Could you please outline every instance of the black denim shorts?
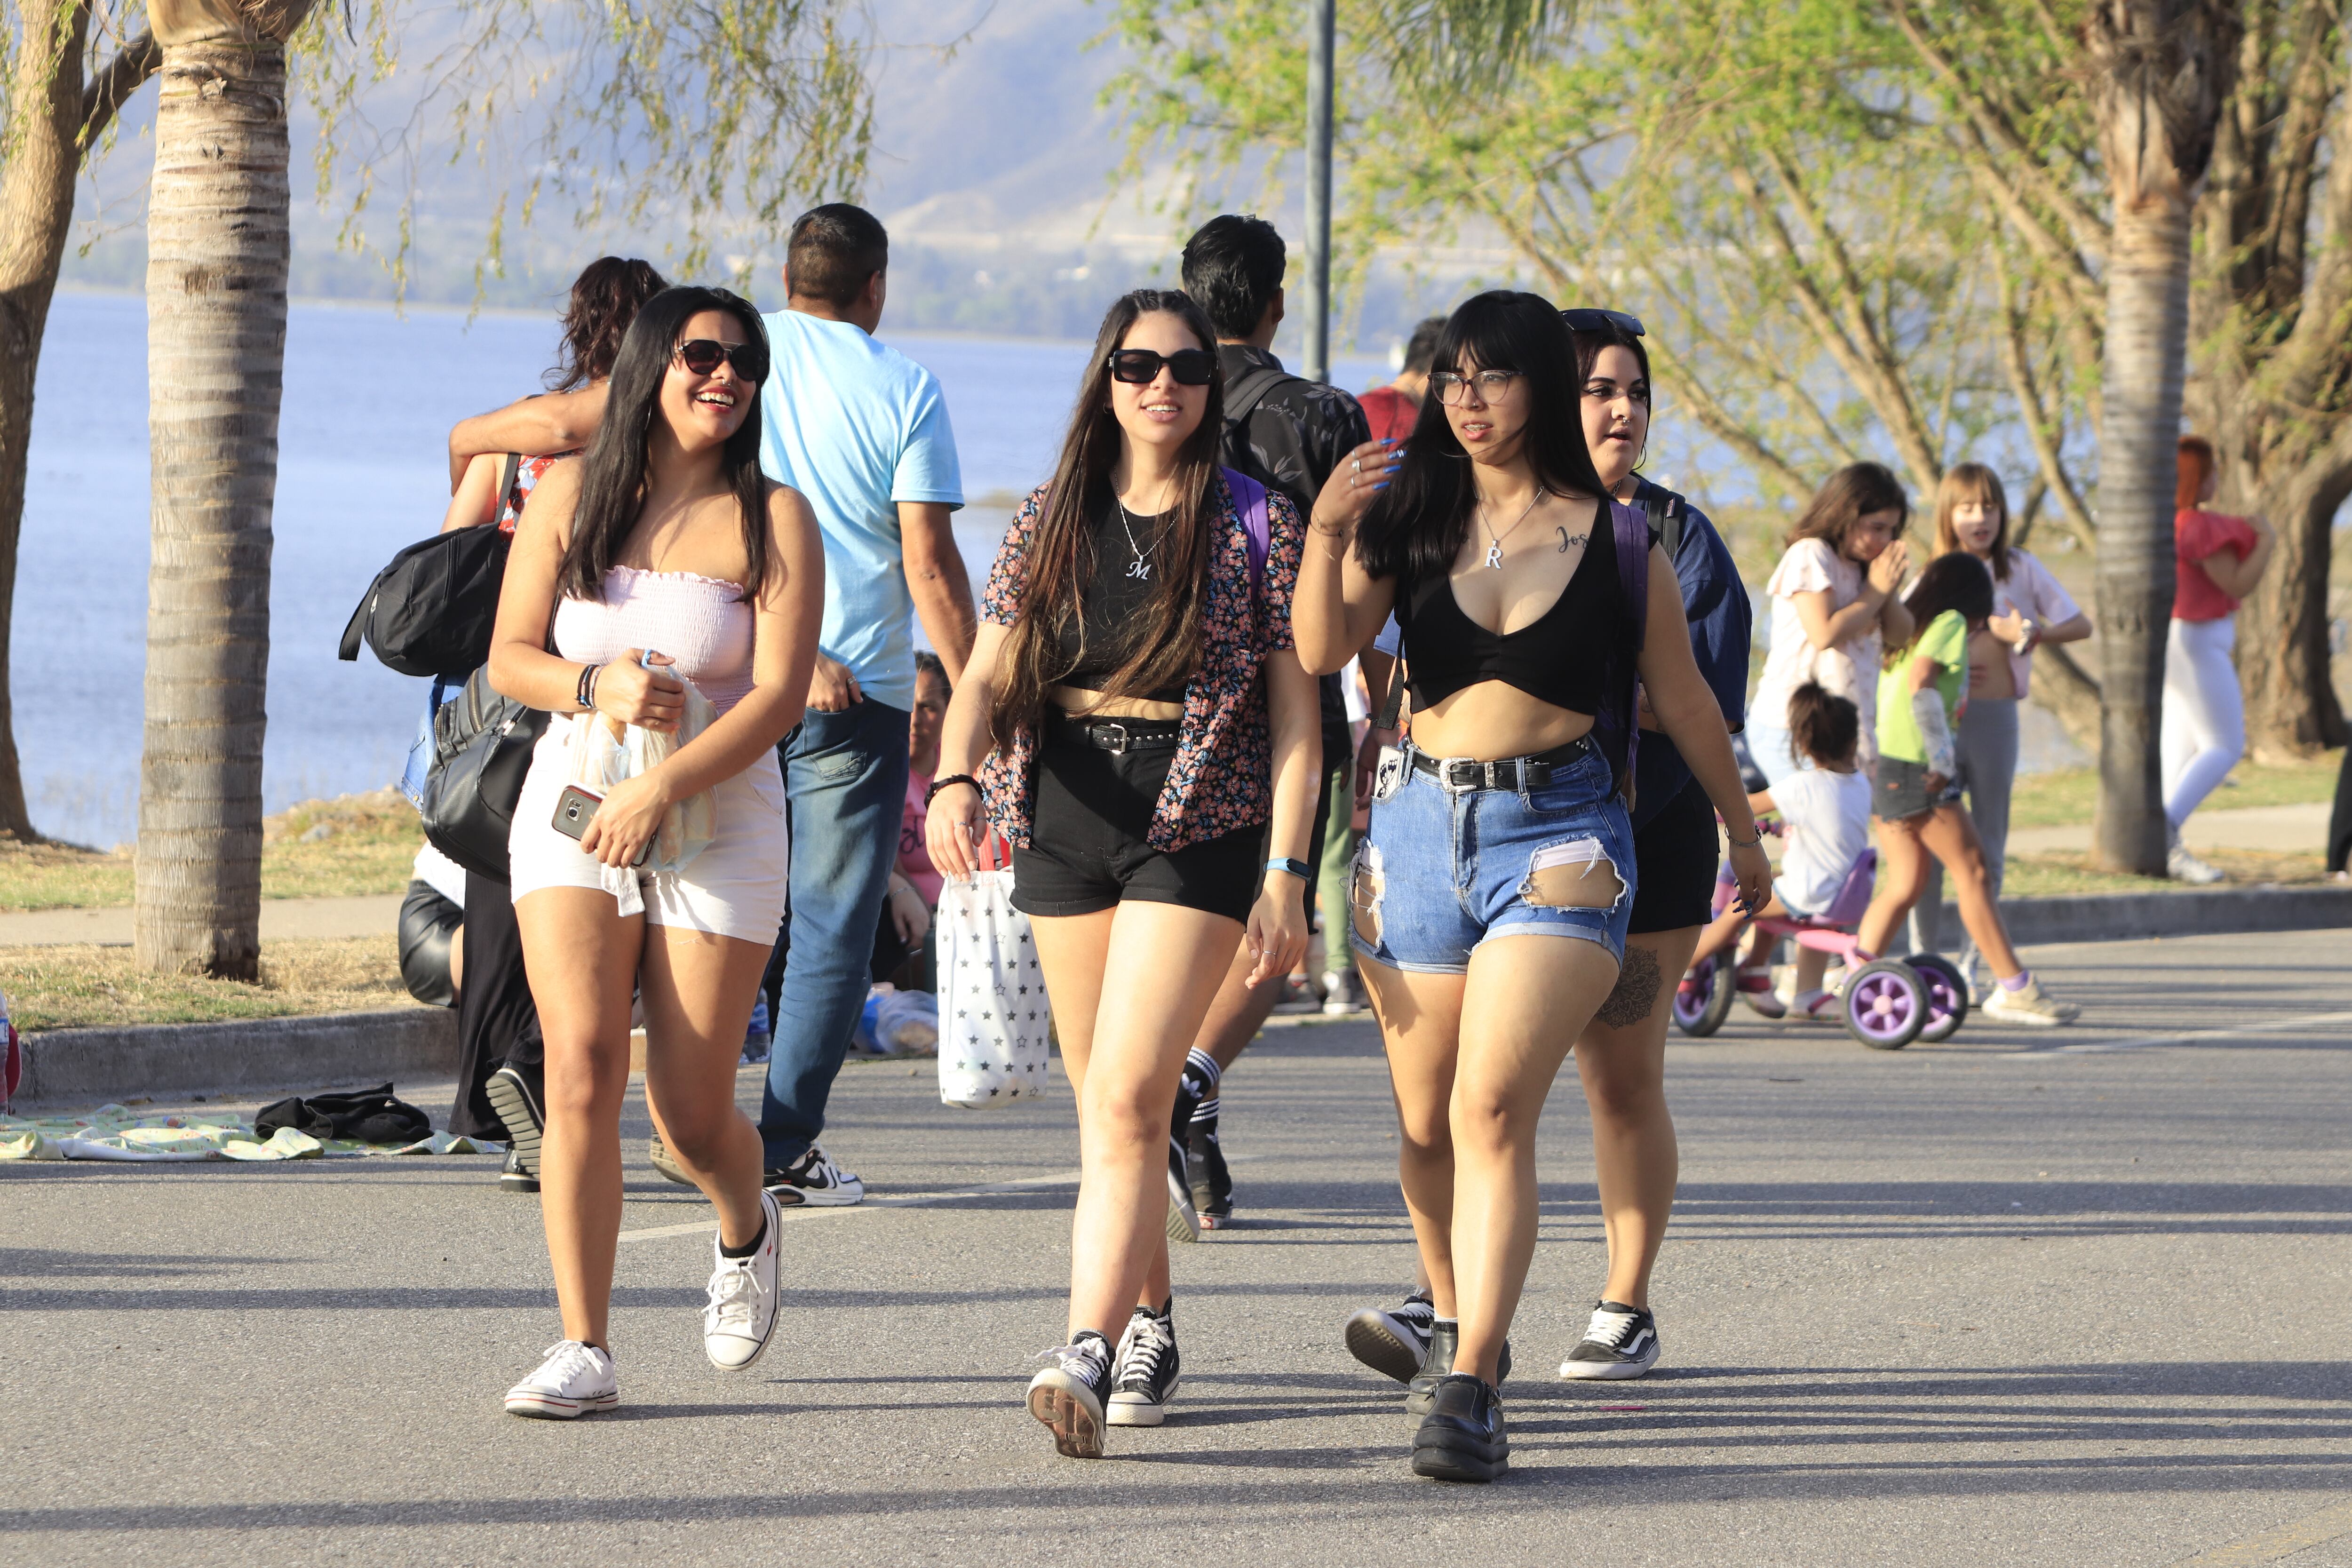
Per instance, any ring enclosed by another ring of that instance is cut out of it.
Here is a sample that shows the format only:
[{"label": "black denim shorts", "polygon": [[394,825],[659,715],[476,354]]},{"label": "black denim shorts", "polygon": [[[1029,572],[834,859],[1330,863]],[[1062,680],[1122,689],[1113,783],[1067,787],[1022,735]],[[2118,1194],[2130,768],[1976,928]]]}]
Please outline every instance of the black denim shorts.
[{"label": "black denim shorts", "polygon": [[[1150,822],[1176,752],[1171,743],[1108,752],[1090,743],[1082,726],[1049,714],[1041,728],[1030,847],[1013,849],[1013,906],[1033,917],[1065,917],[1097,913],[1127,900],[1171,903],[1245,922],[1263,882],[1265,827],[1249,826],[1168,853],[1146,842]],[[1174,736],[1176,721],[1125,721],[1129,731],[1152,738]]]},{"label": "black denim shorts", "polygon": [[1878,759],[1873,786],[1873,814],[1884,821],[1897,821],[1925,814],[1940,805],[1959,803],[1963,791],[1957,778],[1947,781],[1941,790],[1931,795],[1927,786],[1927,764],[1882,756]]}]

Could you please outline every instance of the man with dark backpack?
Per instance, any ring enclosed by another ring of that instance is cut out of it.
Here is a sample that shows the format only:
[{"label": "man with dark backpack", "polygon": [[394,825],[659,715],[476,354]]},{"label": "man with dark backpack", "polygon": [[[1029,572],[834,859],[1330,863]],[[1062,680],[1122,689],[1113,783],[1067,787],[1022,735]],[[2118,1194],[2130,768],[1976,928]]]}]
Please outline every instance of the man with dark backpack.
[{"label": "man with dark backpack", "polygon": [[[1228,214],[1213,218],[1192,236],[1181,254],[1183,290],[1204,310],[1216,331],[1224,386],[1223,463],[1288,497],[1304,518],[1330,472],[1347,453],[1371,437],[1363,411],[1348,393],[1288,373],[1270,347],[1284,316],[1285,244],[1276,228],[1258,217]],[[1186,1240],[1231,1222],[1232,1187],[1218,1142],[1219,1081],[1283,996],[1287,982],[1250,988],[1243,984],[1251,963],[1245,952],[1237,956],[1191,1051],[1171,1127],[1170,1234]],[[1323,767],[1308,866],[1319,866],[1332,811],[1334,770],[1352,765],[1353,750],[1337,676],[1322,679]],[[1325,910],[1328,943],[1338,928],[1336,911]]]}]

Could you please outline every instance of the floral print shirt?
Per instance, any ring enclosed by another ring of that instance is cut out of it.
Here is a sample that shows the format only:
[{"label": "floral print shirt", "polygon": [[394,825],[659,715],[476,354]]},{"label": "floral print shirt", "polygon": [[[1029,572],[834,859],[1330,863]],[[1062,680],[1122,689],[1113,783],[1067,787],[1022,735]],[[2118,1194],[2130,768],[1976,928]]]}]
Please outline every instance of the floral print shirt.
[{"label": "floral print shirt", "polygon": [[[1273,762],[1262,661],[1271,653],[1294,647],[1290,610],[1304,544],[1302,523],[1293,504],[1277,489],[1267,490],[1269,538],[1262,584],[1253,578],[1247,533],[1232,497],[1219,479],[1221,541],[1213,551],[1202,615],[1202,660],[1186,686],[1178,748],[1147,835],[1147,843],[1165,854],[1270,819]],[[979,773],[991,821],[1014,847],[1029,847],[1034,812],[1037,736],[1026,725],[998,745]],[[1029,547],[1043,515],[1046,489],[1041,486],[1028,497],[1006,531],[987,579],[979,613],[992,624],[1013,626],[1024,610]]]}]

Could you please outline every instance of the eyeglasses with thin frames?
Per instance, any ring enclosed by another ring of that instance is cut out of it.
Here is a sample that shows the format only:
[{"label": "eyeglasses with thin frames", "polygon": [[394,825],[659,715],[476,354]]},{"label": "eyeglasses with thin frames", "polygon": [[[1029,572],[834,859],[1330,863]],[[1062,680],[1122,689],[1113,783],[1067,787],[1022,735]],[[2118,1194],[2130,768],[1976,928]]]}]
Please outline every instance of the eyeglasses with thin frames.
[{"label": "eyeglasses with thin frames", "polygon": [[1481,404],[1492,403],[1505,395],[1521,374],[1514,370],[1489,369],[1477,372],[1475,376],[1468,378],[1451,371],[1433,373],[1429,379],[1429,385],[1442,405],[1459,407],[1465,401],[1469,383],[1475,382]]}]

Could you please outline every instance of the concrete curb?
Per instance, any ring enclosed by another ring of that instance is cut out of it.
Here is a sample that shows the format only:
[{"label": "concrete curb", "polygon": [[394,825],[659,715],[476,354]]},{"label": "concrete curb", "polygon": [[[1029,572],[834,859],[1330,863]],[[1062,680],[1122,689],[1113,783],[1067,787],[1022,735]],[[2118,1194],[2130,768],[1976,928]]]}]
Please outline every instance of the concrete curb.
[{"label": "concrete curb", "polygon": [[[2145,938],[2352,928],[2352,887],[2264,885],[2174,892],[2004,900],[2000,910],[2011,939],[2020,945],[2130,940]],[[1942,928],[1949,944],[1958,942],[1962,929],[1957,905],[1948,901],[1942,909]]]},{"label": "concrete curb", "polygon": [[421,1078],[446,1080],[456,1074],[458,1036],[453,1009],[421,1006],[382,1011],[198,1024],[68,1029],[30,1035],[24,1039],[25,1071],[16,1100],[23,1102],[98,1102],[131,1095],[157,1096],[241,1087],[312,1089]]}]

